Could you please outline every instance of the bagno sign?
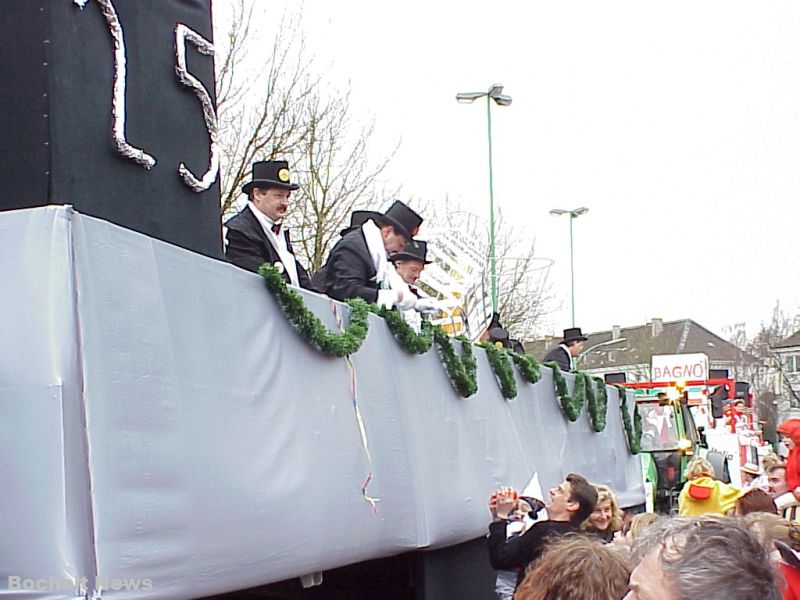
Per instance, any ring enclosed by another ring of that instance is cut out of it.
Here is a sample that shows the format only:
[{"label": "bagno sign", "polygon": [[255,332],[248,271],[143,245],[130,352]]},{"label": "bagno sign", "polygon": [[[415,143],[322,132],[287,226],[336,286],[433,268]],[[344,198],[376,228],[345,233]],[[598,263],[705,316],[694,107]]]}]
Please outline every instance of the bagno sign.
[{"label": "bagno sign", "polygon": [[708,358],[706,354],[700,353],[693,353],[689,354],[659,355],[653,355],[651,359],[651,367],[652,381],[656,382],[660,381],[693,380],[703,380],[708,379]]}]

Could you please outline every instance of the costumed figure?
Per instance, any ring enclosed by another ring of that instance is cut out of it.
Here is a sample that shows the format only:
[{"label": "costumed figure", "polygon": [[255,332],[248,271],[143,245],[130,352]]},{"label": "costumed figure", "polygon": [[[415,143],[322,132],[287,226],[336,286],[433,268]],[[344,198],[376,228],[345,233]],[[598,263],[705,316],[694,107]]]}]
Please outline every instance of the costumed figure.
[{"label": "costumed figure", "polygon": [[796,499],[800,500],[800,419],[792,418],[781,423],[777,428],[777,433],[781,435],[783,443],[789,451],[786,463],[786,481],[788,488],[794,495]]},{"label": "costumed figure", "polygon": [[687,465],[685,474],[687,481],[682,490],[679,497],[679,516],[699,516],[707,514],[719,514],[724,515],[735,508],[736,502],[741,494],[741,490],[724,482],[715,479],[715,472],[713,467],[707,459],[698,457],[694,459]]}]

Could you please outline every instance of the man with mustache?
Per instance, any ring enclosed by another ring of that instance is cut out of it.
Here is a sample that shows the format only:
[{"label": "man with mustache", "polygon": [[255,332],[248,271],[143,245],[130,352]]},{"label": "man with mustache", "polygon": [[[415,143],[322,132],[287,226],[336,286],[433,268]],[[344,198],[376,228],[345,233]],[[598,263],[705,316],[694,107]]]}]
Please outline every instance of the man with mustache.
[{"label": "man with mustache", "polygon": [[283,224],[283,219],[289,207],[290,192],[298,189],[298,185],[290,182],[290,174],[287,161],[260,161],[252,165],[252,180],[243,186],[242,192],[248,195],[248,206],[225,224],[227,229],[225,255],[228,261],[246,270],[256,273],[263,263],[268,263],[278,269],[287,283],[308,289],[314,289],[306,271],[296,258],[289,237],[289,230]]}]

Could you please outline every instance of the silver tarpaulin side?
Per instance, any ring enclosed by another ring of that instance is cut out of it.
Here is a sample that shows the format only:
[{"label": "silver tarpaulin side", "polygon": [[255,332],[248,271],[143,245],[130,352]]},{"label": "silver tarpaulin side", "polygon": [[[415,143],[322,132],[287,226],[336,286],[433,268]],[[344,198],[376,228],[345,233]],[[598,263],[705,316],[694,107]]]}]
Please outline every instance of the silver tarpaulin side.
[{"label": "silver tarpaulin side", "polygon": [[[483,535],[489,522],[486,499],[498,485],[524,486],[536,471],[546,489],[572,470],[613,488],[625,506],[644,502],[639,460],[628,452],[615,390],[609,390],[608,424],[604,433],[593,433],[585,412],[575,424],[562,417],[548,368],[536,386],[517,378],[519,396],[504,401],[483,350],[477,350],[479,393],[465,400],[455,393],[434,349],[422,356],[407,355],[378,317],[370,316],[369,335],[351,362],[318,354],[295,332],[258,276],[99,220],[52,207],[0,214],[2,254],[0,312],[5,334],[0,369],[2,475],[17,482],[0,500],[4,515],[21,515],[0,524],[0,576],[26,573],[28,577],[89,575],[107,598],[189,598],[258,585],[412,549],[445,547]],[[307,304],[329,327],[336,328],[335,309],[345,322],[349,308],[319,295],[303,293]]]}]

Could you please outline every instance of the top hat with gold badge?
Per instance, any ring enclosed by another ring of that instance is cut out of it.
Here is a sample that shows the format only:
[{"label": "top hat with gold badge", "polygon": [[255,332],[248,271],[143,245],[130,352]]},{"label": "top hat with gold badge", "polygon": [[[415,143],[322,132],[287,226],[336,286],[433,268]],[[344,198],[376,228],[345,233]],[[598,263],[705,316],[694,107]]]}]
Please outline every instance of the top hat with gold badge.
[{"label": "top hat with gold badge", "polygon": [[290,174],[287,161],[280,160],[276,161],[260,161],[252,164],[252,180],[242,187],[242,192],[248,194],[254,187],[263,188],[276,188],[288,190],[296,190],[299,186],[290,182]]}]

